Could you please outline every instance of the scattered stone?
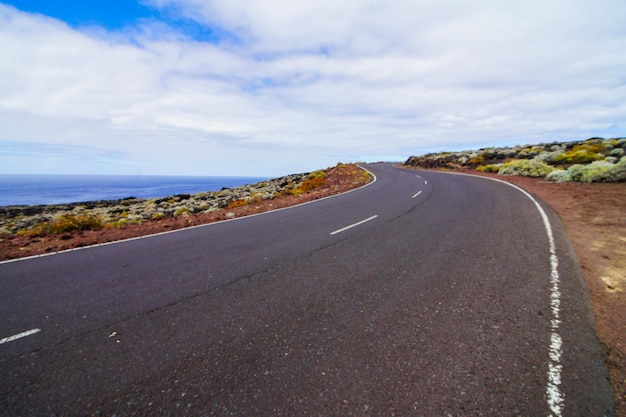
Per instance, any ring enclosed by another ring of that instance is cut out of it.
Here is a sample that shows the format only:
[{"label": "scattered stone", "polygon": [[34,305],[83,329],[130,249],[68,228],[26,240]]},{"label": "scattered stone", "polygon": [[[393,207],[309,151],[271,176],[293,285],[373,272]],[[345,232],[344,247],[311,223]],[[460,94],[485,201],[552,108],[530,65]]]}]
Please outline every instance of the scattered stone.
[{"label": "scattered stone", "polygon": [[370,179],[367,173],[353,164],[340,164],[334,167],[310,173],[294,174],[253,184],[212,192],[205,192],[192,195],[185,194],[149,199],[127,198],[119,200],[104,200],[53,205],[27,206],[0,206],[0,260],[24,256],[19,248],[27,245],[22,242],[34,243],[29,248],[37,247],[39,252],[44,252],[49,244],[55,251],[69,245],[75,247],[95,243],[100,243],[222,220],[230,213],[237,217],[295,204],[342,192],[367,183]]}]

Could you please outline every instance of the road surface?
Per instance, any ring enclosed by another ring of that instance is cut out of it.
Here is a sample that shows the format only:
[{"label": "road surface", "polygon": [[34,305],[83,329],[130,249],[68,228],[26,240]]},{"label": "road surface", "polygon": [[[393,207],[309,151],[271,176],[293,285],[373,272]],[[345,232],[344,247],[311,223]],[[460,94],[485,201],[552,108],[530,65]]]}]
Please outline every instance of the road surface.
[{"label": "road surface", "polygon": [[0,264],[0,415],[92,415],[113,416],[208,415],[503,416],[612,416],[613,404],[584,281],[559,219],[549,208],[513,186],[484,178],[400,169],[387,164],[366,165],[377,181],[356,191],[289,209],[140,239]]}]

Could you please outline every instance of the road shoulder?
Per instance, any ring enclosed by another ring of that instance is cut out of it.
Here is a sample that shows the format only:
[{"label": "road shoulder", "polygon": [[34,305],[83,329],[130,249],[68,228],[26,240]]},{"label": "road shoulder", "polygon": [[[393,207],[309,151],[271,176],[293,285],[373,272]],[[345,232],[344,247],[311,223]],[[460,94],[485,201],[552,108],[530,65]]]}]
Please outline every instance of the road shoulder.
[{"label": "road shoulder", "polygon": [[606,352],[606,364],[615,394],[616,406],[616,417],[626,417],[626,315],[623,310],[626,303],[626,214],[626,183],[611,184],[601,183],[588,184],[576,183],[558,183],[527,177],[491,174],[469,171],[464,173],[496,178],[519,186],[547,203],[561,218],[582,270],[591,296],[597,335]]}]

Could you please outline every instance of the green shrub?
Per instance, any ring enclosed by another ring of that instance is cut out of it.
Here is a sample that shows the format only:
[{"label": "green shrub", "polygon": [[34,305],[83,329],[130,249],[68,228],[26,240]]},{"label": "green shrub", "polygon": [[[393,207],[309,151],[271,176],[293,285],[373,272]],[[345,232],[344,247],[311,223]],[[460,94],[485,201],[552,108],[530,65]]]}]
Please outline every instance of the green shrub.
[{"label": "green shrub", "polygon": [[556,158],[565,153],[565,151],[564,150],[559,148],[553,151],[547,152],[549,151],[543,152],[533,158],[534,160],[549,163],[554,163]]},{"label": "green shrub", "polygon": [[128,224],[129,222],[127,219],[124,218],[108,223],[108,227],[115,228],[120,228]]},{"label": "green shrub", "polygon": [[600,162],[594,162],[584,167],[584,168],[581,172],[581,182],[591,183],[594,182],[603,182],[603,179],[607,178],[611,175],[609,173],[615,165],[609,162],[602,161]]},{"label": "green shrub", "polygon": [[573,151],[573,150],[557,156],[553,159],[556,164],[585,164],[600,160],[605,157],[601,154],[597,153],[589,152],[585,150],[581,150]]},{"label": "green shrub", "polygon": [[177,209],[176,209],[174,213],[174,216],[179,216],[188,215],[194,212],[188,207],[181,207]]},{"label": "green shrub", "polygon": [[616,148],[612,150],[611,149],[610,156],[618,157],[619,158],[623,156],[624,154],[624,149],[620,148]]},{"label": "green shrub", "polygon": [[604,159],[604,156],[601,152],[606,150],[603,143],[583,143],[574,146],[572,149],[567,152],[558,155],[553,159],[555,164],[585,164]]},{"label": "green shrub", "polygon": [[483,164],[485,162],[485,158],[483,155],[479,155],[469,159],[470,160],[466,163],[469,165],[473,165],[474,166]]},{"label": "green shrub", "polygon": [[555,168],[541,161],[527,160],[511,160],[504,163],[498,172],[499,174],[506,175],[516,175],[540,178],[544,177],[555,169]]},{"label": "green shrub", "polygon": [[590,183],[593,182],[610,182],[608,183],[622,182],[626,181],[626,162],[621,161],[617,164],[613,164],[603,161],[598,161],[585,166],[582,177],[582,181]]},{"label": "green shrub", "polygon": [[581,182],[585,166],[580,164],[576,164],[569,167],[566,172],[566,176],[564,177],[564,181],[570,181]]},{"label": "green shrub", "polygon": [[64,214],[56,219],[41,223],[30,229],[22,229],[17,234],[21,235],[59,234],[79,231],[92,230],[99,230],[104,227],[104,223],[100,217],[86,214],[78,214],[74,215],[70,214]]},{"label": "green shrub", "polygon": [[489,165],[480,166],[476,168],[477,171],[482,172],[487,172],[498,173],[502,165],[498,164],[487,164]]},{"label": "green shrub", "polygon": [[563,181],[572,181],[588,183],[597,182],[604,182],[613,183],[626,181],[626,160],[619,160],[621,161],[615,164],[605,161],[596,161],[587,165],[581,165],[579,164],[571,166],[567,171]]},{"label": "green shrub", "polygon": [[560,182],[564,182],[571,181],[571,178],[568,177],[568,172],[565,170],[561,169],[557,169],[545,175],[547,176],[544,178],[548,181]]},{"label": "green shrub", "polygon": [[515,158],[520,159],[529,159],[537,155],[528,148],[525,148],[521,150],[515,155]]},{"label": "green shrub", "polygon": [[602,140],[595,140],[591,139],[593,140],[588,140],[576,146],[580,148],[580,149],[584,149],[588,151],[588,152],[599,153],[606,149],[607,144],[611,145],[610,144],[610,141]]}]

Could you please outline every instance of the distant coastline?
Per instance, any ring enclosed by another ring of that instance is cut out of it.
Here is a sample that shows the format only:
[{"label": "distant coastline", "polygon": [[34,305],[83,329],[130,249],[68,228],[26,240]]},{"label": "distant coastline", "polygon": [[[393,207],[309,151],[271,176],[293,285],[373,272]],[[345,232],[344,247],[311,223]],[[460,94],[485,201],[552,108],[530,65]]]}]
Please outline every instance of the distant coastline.
[{"label": "distant coastline", "polygon": [[268,179],[267,177],[201,176],[154,176],[132,175],[44,175],[0,174],[0,206],[66,204],[71,203],[102,200],[115,200],[133,197],[142,199],[155,198],[179,194],[193,194],[201,192],[218,191],[224,188],[231,188],[254,183]]}]

